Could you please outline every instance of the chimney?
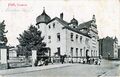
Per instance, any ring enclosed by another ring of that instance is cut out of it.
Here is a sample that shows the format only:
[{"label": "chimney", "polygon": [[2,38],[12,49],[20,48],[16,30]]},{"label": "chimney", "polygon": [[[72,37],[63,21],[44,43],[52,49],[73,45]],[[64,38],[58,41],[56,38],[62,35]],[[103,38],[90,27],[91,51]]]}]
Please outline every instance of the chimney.
[{"label": "chimney", "polygon": [[92,19],[95,23],[96,21],[95,15],[93,15]]},{"label": "chimney", "polygon": [[60,19],[64,20],[63,19],[63,13],[60,13]]}]

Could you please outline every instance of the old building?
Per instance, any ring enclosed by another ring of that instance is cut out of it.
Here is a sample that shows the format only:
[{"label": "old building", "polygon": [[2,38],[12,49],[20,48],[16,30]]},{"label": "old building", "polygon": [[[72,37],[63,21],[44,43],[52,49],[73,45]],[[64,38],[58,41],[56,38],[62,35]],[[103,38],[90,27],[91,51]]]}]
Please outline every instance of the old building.
[{"label": "old building", "polygon": [[93,15],[93,18],[89,21],[79,24],[78,25],[78,20],[77,20],[73,17],[70,22],[66,22],[64,19],[64,14],[62,13],[60,14],[60,18],[56,17],[55,17],[52,19],[46,14],[45,9],[44,9],[42,14],[37,17],[36,20],[36,24],[38,28],[38,29],[42,31],[42,36],[45,36],[44,41],[45,42],[46,42],[48,48],[49,46],[51,53],[50,51],[51,56],[55,56],[56,55],[58,56],[63,55],[67,55],[65,56],[70,57],[72,58],[74,62],[78,62],[80,59],[81,58],[86,58],[86,56],[89,56],[94,58],[99,56],[98,47],[98,34],[96,22],[95,15]]},{"label": "old building", "polygon": [[120,60],[120,46],[118,46],[118,57]]},{"label": "old building", "polygon": [[116,37],[114,39],[110,37],[107,36],[107,37],[99,40],[99,47],[100,55],[104,58],[106,58],[109,59],[107,58],[116,59],[118,58],[118,41]]}]

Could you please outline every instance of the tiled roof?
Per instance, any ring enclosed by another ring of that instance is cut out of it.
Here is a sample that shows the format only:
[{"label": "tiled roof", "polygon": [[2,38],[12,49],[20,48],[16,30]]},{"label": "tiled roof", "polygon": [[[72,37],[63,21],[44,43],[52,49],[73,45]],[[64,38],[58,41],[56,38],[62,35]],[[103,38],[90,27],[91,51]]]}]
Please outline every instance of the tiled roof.
[{"label": "tiled roof", "polygon": [[64,26],[63,29],[67,28],[65,29],[67,29],[75,32],[81,34],[90,38],[92,38],[86,33],[81,32],[78,28],[71,28],[69,25],[69,23],[57,17],[56,17],[52,19],[49,23],[53,21],[53,20],[57,20]]},{"label": "tiled roof", "polygon": [[78,27],[78,29],[89,28],[91,26],[92,20],[85,22],[80,24]]},{"label": "tiled roof", "polygon": [[68,26],[64,26],[63,29],[67,28],[65,29],[67,29],[75,32],[81,34],[90,38],[92,37],[87,34],[89,33],[84,33],[80,31],[78,30],[80,29],[75,28],[75,29]]},{"label": "tiled roof", "polygon": [[49,23],[56,19],[56,20],[60,21],[60,23],[64,26],[68,26],[68,22],[65,21],[57,17],[56,17],[52,19]]}]

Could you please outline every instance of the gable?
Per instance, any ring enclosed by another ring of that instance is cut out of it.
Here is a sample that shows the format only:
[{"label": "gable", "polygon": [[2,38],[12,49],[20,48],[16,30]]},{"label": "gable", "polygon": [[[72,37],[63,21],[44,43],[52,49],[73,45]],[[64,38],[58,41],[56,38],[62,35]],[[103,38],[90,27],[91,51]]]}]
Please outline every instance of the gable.
[{"label": "gable", "polygon": [[65,21],[57,17],[56,17],[52,19],[48,24],[56,20],[57,21],[64,26],[68,26],[68,22]]}]

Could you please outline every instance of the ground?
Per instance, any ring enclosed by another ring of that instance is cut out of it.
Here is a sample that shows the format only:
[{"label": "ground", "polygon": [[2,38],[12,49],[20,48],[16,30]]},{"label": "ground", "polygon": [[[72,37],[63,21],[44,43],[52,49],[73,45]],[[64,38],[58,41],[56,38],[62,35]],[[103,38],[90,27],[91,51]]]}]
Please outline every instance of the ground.
[{"label": "ground", "polygon": [[118,77],[120,76],[119,72],[120,74],[120,65],[119,67],[120,61],[111,61],[103,60],[101,64],[102,65],[96,65],[90,64],[92,65],[88,64],[81,64],[77,63],[69,65],[69,66],[54,68],[43,70],[38,70],[30,72],[26,72],[22,73],[12,74],[4,75],[4,77],[112,77],[116,76]]}]

